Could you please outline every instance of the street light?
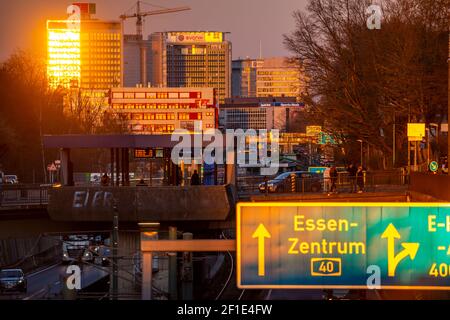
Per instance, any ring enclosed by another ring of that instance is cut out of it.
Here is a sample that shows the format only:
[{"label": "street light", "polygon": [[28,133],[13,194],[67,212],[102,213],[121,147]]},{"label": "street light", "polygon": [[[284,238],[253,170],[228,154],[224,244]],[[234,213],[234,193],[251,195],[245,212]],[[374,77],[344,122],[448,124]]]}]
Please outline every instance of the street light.
[{"label": "street light", "polygon": [[[430,161],[430,138],[431,128],[434,127],[436,128],[436,140],[438,147],[438,151],[439,149],[439,142],[438,137],[439,133],[438,128],[439,130],[439,125],[435,123],[430,123],[429,126],[429,128],[426,128],[426,133],[427,151],[427,165],[429,165]],[[437,159],[433,159],[439,161],[439,156]]]},{"label": "street light", "polygon": [[359,152],[361,152],[360,156],[361,160],[360,161],[360,165],[363,166],[363,141],[360,139],[359,139],[356,141],[360,142],[361,151]]},{"label": "street light", "polygon": [[[437,159],[433,159],[436,160],[439,162],[439,149],[440,151],[439,144],[439,124],[434,123],[430,123],[429,126],[431,128],[435,127],[435,133],[437,148],[438,152]],[[430,148],[430,129],[428,129],[428,149]],[[430,150],[428,150],[427,149],[428,157],[429,159]]]}]

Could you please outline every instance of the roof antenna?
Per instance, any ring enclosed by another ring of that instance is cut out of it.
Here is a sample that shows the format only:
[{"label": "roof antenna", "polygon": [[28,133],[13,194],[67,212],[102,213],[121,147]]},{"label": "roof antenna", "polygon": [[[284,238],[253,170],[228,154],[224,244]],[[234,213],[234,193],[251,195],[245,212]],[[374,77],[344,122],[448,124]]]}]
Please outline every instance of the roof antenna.
[{"label": "roof antenna", "polygon": [[262,59],[262,42],[260,39],[259,48],[259,59]]}]

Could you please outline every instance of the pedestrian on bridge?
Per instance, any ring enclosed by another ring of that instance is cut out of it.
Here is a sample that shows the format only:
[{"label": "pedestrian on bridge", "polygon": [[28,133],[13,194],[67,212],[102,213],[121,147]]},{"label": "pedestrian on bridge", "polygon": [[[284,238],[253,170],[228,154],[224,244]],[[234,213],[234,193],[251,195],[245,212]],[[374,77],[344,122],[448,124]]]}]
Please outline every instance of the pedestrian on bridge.
[{"label": "pedestrian on bridge", "polygon": [[347,169],[349,177],[351,187],[351,191],[352,193],[357,192],[356,176],[357,170],[356,166],[352,163],[351,162]]},{"label": "pedestrian on bridge", "polygon": [[356,177],[358,189],[358,193],[362,193],[364,190],[364,170],[362,166],[360,165],[357,170]]},{"label": "pedestrian on bridge", "polygon": [[335,165],[333,165],[330,170],[331,186],[330,192],[333,193],[335,193],[337,188],[336,185],[338,177],[338,174],[337,169]]},{"label": "pedestrian on bridge", "polygon": [[327,166],[323,173],[324,183],[324,189],[325,193],[329,193],[331,189],[331,176],[330,174],[331,170],[328,164]]},{"label": "pedestrian on bridge", "polygon": [[194,170],[194,172],[191,177],[191,185],[200,185],[200,178],[198,174],[197,170]]},{"label": "pedestrian on bridge", "polygon": [[101,178],[101,186],[108,186],[110,182],[110,180],[107,174],[108,173],[104,173]]}]

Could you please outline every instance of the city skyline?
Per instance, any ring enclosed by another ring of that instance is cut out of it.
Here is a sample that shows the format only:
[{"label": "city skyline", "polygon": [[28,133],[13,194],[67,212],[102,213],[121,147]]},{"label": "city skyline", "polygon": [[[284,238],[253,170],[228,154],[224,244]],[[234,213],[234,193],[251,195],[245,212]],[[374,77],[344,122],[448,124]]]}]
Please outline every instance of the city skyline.
[{"label": "city skyline", "polygon": [[[291,32],[294,28],[294,21],[292,14],[295,10],[304,8],[305,1],[284,0],[277,2],[270,0],[246,0],[242,3],[237,0],[230,0],[225,2],[204,0],[170,1],[154,0],[152,4],[165,7],[190,6],[192,10],[184,12],[158,16],[145,20],[143,36],[147,37],[152,32],[177,30],[188,31],[202,30],[206,31],[213,30],[228,32],[227,38],[233,45],[233,59],[249,57],[258,58],[260,53],[260,41],[262,57],[284,56],[289,55],[283,44],[283,34]],[[32,5],[26,0],[19,0],[14,2],[3,4],[4,12],[8,12],[0,21],[0,27],[4,29],[14,29],[15,33],[3,33],[0,39],[0,61],[5,61],[16,49],[30,50],[45,53],[46,49],[45,28],[46,19],[65,18],[65,10],[73,1],[44,0],[39,2],[38,7]],[[119,15],[130,10],[136,1],[132,0],[124,0],[114,1],[114,5],[109,5],[107,0],[96,0],[97,10],[96,18],[108,20],[119,20]],[[124,28],[125,34],[134,34],[134,19],[125,21]],[[143,9],[152,10],[150,6],[144,5]],[[265,23],[270,19],[276,23]],[[211,10],[212,1],[215,10]]]}]

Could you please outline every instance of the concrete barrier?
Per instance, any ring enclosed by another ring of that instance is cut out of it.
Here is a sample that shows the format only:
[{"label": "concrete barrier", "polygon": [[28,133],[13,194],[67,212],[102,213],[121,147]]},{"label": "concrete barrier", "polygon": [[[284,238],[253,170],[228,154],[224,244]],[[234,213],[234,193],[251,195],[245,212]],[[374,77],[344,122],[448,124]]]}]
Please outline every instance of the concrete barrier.
[{"label": "concrete barrier", "polygon": [[174,186],[156,187],[67,187],[54,188],[50,192],[50,196],[47,210],[51,219],[57,221],[111,221],[113,214],[112,204],[114,197],[118,202],[119,221],[142,222],[185,221],[225,221],[234,209],[233,191],[230,185],[223,186],[194,186],[178,187]]},{"label": "concrete barrier", "polygon": [[410,178],[410,186],[409,190],[413,192],[429,196],[439,201],[450,201],[450,178],[448,175],[436,174],[417,172],[412,172]]},{"label": "concrete barrier", "polygon": [[405,191],[398,191],[396,192],[366,192],[361,194],[353,193],[346,193],[332,194],[329,196],[326,194],[280,194],[258,195],[250,197],[250,201],[261,202],[273,201],[296,202],[407,202],[407,195]]}]

